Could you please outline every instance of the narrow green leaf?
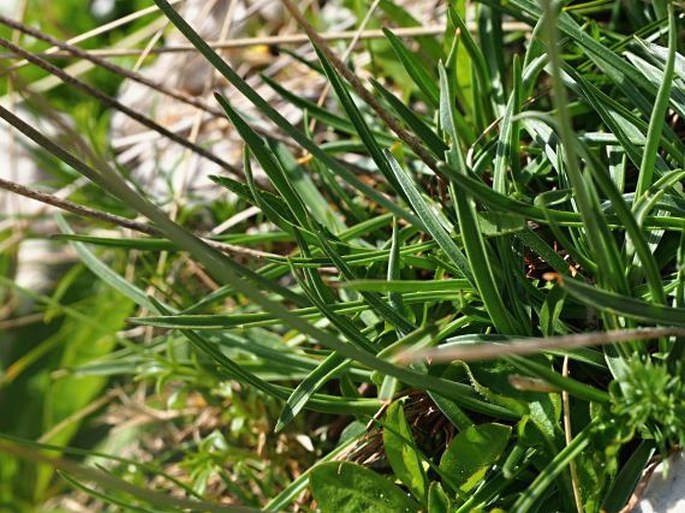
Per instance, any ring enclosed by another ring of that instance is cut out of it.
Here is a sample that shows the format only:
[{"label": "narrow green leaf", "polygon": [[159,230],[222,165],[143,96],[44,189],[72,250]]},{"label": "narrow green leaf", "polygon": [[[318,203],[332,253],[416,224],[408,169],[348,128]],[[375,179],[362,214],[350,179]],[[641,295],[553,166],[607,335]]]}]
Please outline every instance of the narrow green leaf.
[{"label": "narrow green leaf", "polygon": [[617,513],[625,507],[629,500],[649,463],[655,451],[654,440],[643,440],[632,453],[615,478],[604,498],[602,505],[602,509],[608,513]]},{"label": "narrow green leaf", "polygon": [[569,463],[586,449],[590,443],[590,437],[591,431],[594,427],[594,423],[590,423],[565,447],[552,460],[538,475],[530,486],[526,488],[511,508],[518,513],[528,513],[543,496],[545,492],[553,482],[556,477],[564,470]]},{"label": "narrow green leaf", "polygon": [[[192,330],[181,330],[182,334],[187,337],[193,346],[200,352],[210,357],[218,366],[218,370],[223,377],[251,386],[269,395],[286,401],[294,393],[291,389],[273,384],[250,372],[224,354],[219,347]],[[379,410],[380,403],[373,399],[351,399],[328,395],[318,394],[312,394],[306,404],[309,409],[326,413],[334,413],[339,414],[344,411],[349,414],[362,415],[372,415]],[[166,311],[162,304],[151,299],[162,312]]]},{"label": "narrow green leaf", "polygon": [[383,97],[409,128],[417,135],[436,157],[441,158],[447,148],[445,144],[431,128],[410,108],[387,89],[375,80],[371,79],[372,85]]},{"label": "narrow green leaf", "polygon": [[459,186],[461,177],[469,175],[459,146],[460,141],[454,120],[454,104],[447,100],[452,97],[451,86],[444,68],[440,67],[440,84],[442,97],[441,108],[441,118],[452,139],[452,143],[448,158],[452,171],[450,175],[450,190],[453,196],[463,243],[475,284],[482,300],[495,326],[500,333],[507,334],[525,334],[528,330],[522,323],[520,327],[504,304],[500,288],[496,285],[491,262],[491,255],[488,251],[479,226],[473,199]]},{"label": "narrow green leaf", "polygon": [[401,62],[410,77],[427,98],[433,107],[437,108],[439,104],[439,91],[434,78],[430,76],[424,67],[419,58],[408,50],[397,36],[388,29],[384,27],[383,32],[387,38]]},{"label": "narrow green leaf", "polygon": [[643,153],[635,193],[638,199],[644,194],[651,185],[657,153],[661,142],[663,128],[665,124],[665,116],[668,108],[671,88],[674,76],[675,57],[678,44],[678,28],[676,22],[673,5],[669,4],[668,12],[669,24],[669,50],[662,83],[659,87],[650,119],[647,140]]},{"label": "narrow green leaf", "polygon": [[395,191],[401,192],[395,177],[390,169],[377,140],[376,140],[342,80],[337,73],[322,51],[315,47],[316,51],[330,84],[334,89],[343,108],[354,125],[369,154],[378,168]]},{"label": "narrow green leaf", "polygon": [[299,195],[294,191],[292,182],[287,179],[283,170],[271,151],[264,142],[262,138],[258,136],[231,106],[227,99],[217,93],[215,97],[244,141],[249,147],[297,220],[303,228],[309,227],[309,216],[306,207]]},{"label": "narrow green leaf", "polygon": [[463,430],[472,425],[474,425],[474,423],[462,409],[454,402],[444,397],[429,391],[428,394],[438,407],[439,409],[450,421],[458,430]]},{"label": "narrow green leaf", "polygon": [[463,279],[446,279],[429,281],[423,280],[402,280],[396,281],[374,280],[364,280],[352,281],[341,284],[341,286],[350,288],[361,291],[368,291],[397,293],[423,291],[452,291],[456,292],[466,290],[471,290],[471,286],[467,280]]},{"label": "narrow green leaf", "polygon": [[[407,332],[413,330],[414,326],[399,312],[394,308],[386,303],[381,297],[372,292],[360,291],[361,294],[369,305],[383,318],[395,326],[401,331]],[[336,266],[347,280],[353,281],[357,280],[356,274],[347,263],[343,260],[330,243],[328,235],[322,231],[318,231],[320,245]]]},{"label": "narrow green leaf", "polygon": [[564,277],[560,283],[563,288],[575,298],[602,311],[612,312],[627,317],[652,323],[661,323],[665,325],[685,326],[685,308],[679,307],[670,307],[643,301],[630,297],[605,290],[595,286],[588,285],[572,278]]},{"label": "narrow green leaf", "polygon": [[455,8],[450,6],[448,13],[449,19],[459,31],[460,40],[469,56],[475,72],[476,81],[472,83],[474,104],[481,110],[483,118],[481,130],[494,119],[494,114],[492,109],[490,79],[487,62],[481,50],[471,34],[463,19]]},{"label": "narrow green leaf", "polygon": [[[346,133],[357,135],[357,129],[353,123],[322,107],[320,107],[314,102],[309,101],[299,96],[288,90],[269,77],[264,74],[263,80],[281,96],[289,102],[299,107],[313,117],[328,126]],[[372,132],[379,144],[390,146],[396,139],[392,136],[373,129]]]},{"label": "narrow green leaf", "polygon": [[520,112],[521,106],[521,84],[520,67],[518,63],[518,56],[514,54],[514,61],[512,73],[513,75],[514,86],[506,105],[503,117],[500,122],[500,134],[498,139],[495,160],[493,164],[493,189],[498,192],[506,195],[510,189],[507,184],[511,183],[516,187],[514,180],[507,180],[507,169],[511,166],[513,176],[514,165],[519,159],[519,143],[518,122],[512,118]]},{"label": "narrow green leaf", "polygon": [[319,145],[290,123],[273,107],[265,100],[230,67],[227,62],[214,51],[207,43],[171,6],[167,0],[155,0],[155,3],[160,9],[179,30],[198,50],[227,81],[232,84],[262,112],[289,136],[344,180],[358,190],[399,217],[415,223],[415,217],[404,209],[398,207],[393,201],[360,180],[342,164],[322,150]]},{"label": "narrow green leaf", "polygon": [[[379,6],[388,16],[393,21],[400,27],[416,27],[421,26],[421,22],[415,18],[402,6],[392,0],[380,0]],[[419,45],[421,53],[423,53],[431,59],[431,62],[436,62],[445,56],[442,48],[435,36],[416,36],[415,38]]]},{"label": "narrow green leaf", "polygon": [[[80,258],[90,270],[106,283],[139,305],[152,311],[157,311],[154,304],[150,301],[146,293],[142,290],[126,280],[102,262],[81,242],[71,242],[72,247],[76,250]],[[57,223],[62,232],[68,235],[74,236],[73,231],[62,215],[58,213],[55,217]]]},{"label": "narrow green leaf", "polygon": [[442,224],[421,194],[413,181],[401,167],[392,154],[386,150],[385,155],[388,162],[408,200],[421,222],[418,225],[426,230],[450,259],[471,283],[473,279],[469,263],[464,255],[445,230]]},{"label": "narrow green leaf", "polygon": [[530,358],[512,355],[506,358],[515,368],[527,375],[539,378],[548,383],[561,389],[578,398],[599,403],[606,404],[610,402],[610,398],[609,394],[595,387],[564,376],[554,371],[547,365],[539,363]]},{"label": "narrow green leaf", "polygon": [[332,353],[315,369],[304,379],[301,381],[286,401],[277,421],[274,431],[279,434],[300,412],[306,405],[314,393],[318,390],[346,366],[349,365],[349,361],[336,353]]}]

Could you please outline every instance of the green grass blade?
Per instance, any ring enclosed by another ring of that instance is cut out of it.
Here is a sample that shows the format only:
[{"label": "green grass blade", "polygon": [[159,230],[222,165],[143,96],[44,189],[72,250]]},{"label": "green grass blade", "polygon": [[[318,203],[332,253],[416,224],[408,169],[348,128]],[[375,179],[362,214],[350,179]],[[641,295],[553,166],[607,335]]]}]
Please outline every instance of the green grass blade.
[{"label": "green grass blade", "polygon": [[[315,103],[300,97],[285,88],[269,77],[264,75],[262,77],[265,82],[281,96],[289,102],[305,111],[314,118],[320,121],[330,127],[350,134],[357,135],[357,130],[353,123],[324,108],[320,107]],[[372,130],[373,135],[380,144],[389,146],[393,144],[396,139],[393,137],[376,130]]]},{"label": "green grass blade", "polygon": [[475,72],[476,82],[472,83],[474,103],[478,105],[484,116],[484,125],[478,128],[482,129],[494,119],[494,115],[491,101],[490,76],[486,59],[458,11],[451,5],[448,11],[449,19],[459,31],[459,40],[463,43],[464,47],[470,58]]},{"label": "green grass blade", "polygon": [[231,106],[227,99],[217,93],[215,97],[244,141],[245,141],[275,187],[278,191],[290,210],[302,227],[309,228],[309,216],[306,208],[302,200],[293,189],[291,181],[287,179],[284,172],[279,163],[264,142],[262,138],[258,136]]},{"label": "green grass blade", "polygon": [[455,122],[454,105],[449,99],[453,97],[451,86],[444,68],[440,66],[441,104],[441,118],[452,140],[452,145],[448,157],[448,161],[451,165],[450,172],[450,183],[449,187],[453,197],[463,243],[475,285],[495,327],[501,334],[524,334],[528,331],[523,324],[519,324],[513,317],[505,306],[499,289],[496,285],[491,262],[491,256],[488,252],[478,222],[473,199],[460,187],[461,178],[469,175],[459,146],[460,141]]},{"label": "green grass blade", "polygon": [[587,448],[591,442],[590,435],[595,424],[591,423],[582,431],[562,450],[553,459],[538,475],[531,485],[522,493],[511,508],[518,513],[527,513],[533,509],[536,504],[543,496],[548,487],[551,486],[555,478],[565,469],[567,465]]},{"label": "green grass blade", "polygon": [[[384,319],[395,326],[400,330],[406,332],[411,331],[415,328],[410,322],[406,320],[402,314],[386,303],[375,293],[362,291],[361,294],[366,302]],[[340,256],[332,245],[330,244],[328,235],[322,231],[318,231],[319,240],[322,248],[347,280],[353,281],[358,279],[355,272],[352,269]]]},{"label": "green grass blade", "polygon": [[439,246],[457,267],[470,283],[474,283],[469,263],[465,256],[451,238],[436,215],[425,200],[415,184],[409,176],[401,167],[390,152],[386,151],[386,157],[391,168],[395,174],[396,178],[409,201],[414,211],[420,220],[418,225],[427,231],[434,239]]},{"label": "green grass blade", "polygon": [[198,50],[226,80],[233,85],[263,113],[289,136],[349,184],[399,217],[415,223],[415,217],[405,210],[400,208],[391,200],[360,180],[342,164],[330,156],[300,130],[287,121],[280,113],[265,100],[251,87],[209,46],[171,6],[166,0],[155,0],[155,3],[160,9],[178,29]]},{"label": "green grass blade", "polygon": [[637,448],[632,453],[613,481],[609,490],[605,496],[601,508],[609,513],[616,513],[622,510],[628,502],[643,474],[644,470],[648,467],[649,461],[652,457],[655,449],[653,441],[649,440],[643,440]]},{"label": "green grass blade", "polygon": [[561,285],[569,294],[583,303],[593,306],[599,310],[615,313],[626,317],[651,323],[658,323],[668,326],[685,326],[685,308],[679,307],[670,307],[647,302],[592,286],[586,284],[574,279],[565,277],[561,281]]},{"label": "green grass blade", "polygon": [[390,43],[407,73],[413,81],[424,94],[434,108],[437,108],[439,104],[439,91],[434,78],[430,76],[424,67],[419,58],[408,50],[401,41],[391,30],[384,28],[383,32]]},{"label": "green grass blade", "polygon": [[314,393],[348,365],[350,361],[341,356],[336,353],[332,353],[296,387],[288,398],[277,420],[274,430],[277,433],[281,432],[305,407]]},{"label": "green grass blade", "polygon": [[[72,242],[70,243],[85,265],[95,274],[106,283],[139,305],[151,311],[157,311],[155,304],[150,301],[146,293],[142,290],[126,280],[106,265],[99,259],[81,242]],[[64,234],[74,235],[74,232],[61,214],[57,214],[55,217],[57,224]]]},{"label": "green grass blade", "polygon": [[345,85],[323,52],[315,46],[316,51],[330,84],[335,91],[342,106],[345,111],[354,125],[369,154],[378,168],[394,190],[400,192],[401,190],[392,172],[383,156],[382,150],[362,116]]},{"label": "green grass blade", "polygon": [[564,376],[550,369],[548,365],[541,364],[531,359],[519,356],[510,356],[506,358],[514,367],[528,375],[537,377],[554,386],[566,391],[571,395],[584,400],[595,402],[602,404],[607,404],[611,401],[609,394],[597,388]]},{"label": "green grass blade", "polygon": [[678,44],[678,31],[673,6],[669,4],[669,50],[662,83],[659,87],[650,119],[646,145],[644,149],[635,192],[637,198],[641,197],[652,184],[657,152],[660,145],[662,131],[665,124],[665,116],[668,108],[671,88],[674,77],[675,56]]},{"label": "green grass blade", "polygon": [[429,281],[423,280],[374,280],[369,279],[365,280],[351,281],[341,285],[347,287],[360,291],[371,291],[378,292],[399,293],[423,291],[430,291],[457,292],[467,290],[472,290],[471,284],[465,279],[455,279],[433,280]]},{"label": "green grass blade", "polygon": [[[413,27],[420,26],[421,22],[415,18],[403,7],[392,0],[380,0],[379,6],[399,27]],[[430,58],[432,62],[436,62],[445,56],[441,45],[434,36],[416,36],[415,38],[419,45],[420,52]]]},{"label": "green grass blade", "polygon": [[445,144],[431,128],[398,98],[379,83],[372,79],[371,82],[373,86],[382,96],[407,126],[409,126],[423,142],[433,153],[436,157],[441,158],[447,148]]}]

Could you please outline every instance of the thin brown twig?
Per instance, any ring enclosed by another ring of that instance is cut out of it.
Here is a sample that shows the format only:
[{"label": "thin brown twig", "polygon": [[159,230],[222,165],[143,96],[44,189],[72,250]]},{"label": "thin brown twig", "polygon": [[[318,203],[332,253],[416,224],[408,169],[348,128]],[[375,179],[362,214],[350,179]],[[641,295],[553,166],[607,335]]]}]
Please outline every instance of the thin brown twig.
[{"label": "thin brown twig", "polygon": [[426,350],[416,351],[407,350],[397,356],[397,361],[408,362],[419,361],[427,358],[433,361],[450,361],[454,360],[469,361],[479,361],[496,359],[516,355],[526,355],[555,350],[566,350],[588,346],[601,345],[674,336],[685,336],[685,328],[665,327],[641,328],[577,334],[554,337],[519,339],[504,343],[494,342],[475,345],[461,345],[454,347],[440,347]]},{"label": "thin brown twig", "polygon": [[[84,206],[65,199],[46,193],[9,181],[0,178],[0,188],[43,203],[80,216],[98,220],[156,237],[164,234],[154,226]],[[260,258],[279,258],[279,255],[212,240],[205,237],[199,237],[207,244],[223,252],[237,254],[242,254]]]},{"label": "thin brown twig", "polygon": [[[67,40],[67,44],[77,44],[88,40],[99,35],[104,34],[154,12],[158,12],[159,8],[155,5],[132,13],[109,22],[98,26],[93,29],[73,37]],[[53,46],[38,54],[42,57],[47,57],[51,56],[60,57],[69,56],[63,52],[59,52],[59,48]],[[29,61],[23,60],[14,64],[13,66],[20,67],[27,65]],[[185,0],[170,0],[169,2],[172,6]],[[10,54],[0,56],[0,58],[13,58],[14,56]],[[137,49],[138,53],[141,53],[141,50]]]},{"label": "thin brown twig", "polygon": [[44,320],[45,316],[44,312],[37,312],[39,313],[30,314],[19,317],[13,318],[0,321],[0,331],[8,331],[40,322]]},{"label": "thin brown twig", "polygon": [[[567,446],[571,444],[573,437],[571,421],[570,398],[568,391],[564,389],[561,392],[563,416],[563,422],[565,442]],[[576,508],[578,513],[583,513],[583,505],[579,485],[579,481],[575,459],[571,459],[569,464],[570,468],[572,488]],[[564,356],[562,367],[562,376],[566,379],[569,375],[569,360],[568,356]]]},{"label": "thin brown twig", "polygon": [[66,84],[70,85],[82,91],[101,102],[106,106],[121,112],[143,125],[155,131],[174,142],[187,148],[222,167],[233,174],[233,179],[243,175],[239,169],[205,149],[191,142],[160,125],[151,119],[130,108],[82,81],[72,76],[45,60],[4,39],[0,38],[0,46],[5,48],[25,58],[30,62],[40,67],[61,80]]},{"label": "thin brown twig", "polygon": [[[349,57],[360,39],[373,14],[377,8],[381,0],[374,0],[363,19],[358,28],[355,35],[348,44],[342,57],[342,61],[346,61]],[[330,81],[327,81],[324,86],[322,91],[316,103],[319,108],[323,106],[330,91],[331,85]],[[309,126],[309,132],[314,134],[317,120],[313,118]]]},{"label": "thin brown twig", "polygon": [[[181,91],[167,87],[146,77],[140,73],[134,72],[110,62],[94,54],[59,40],[39,30],[4,16],[0,15],[0,23],[30,36],[48,43],[67,52],[72,56],[89,61],[113,73],[141,84],[177,100],[213,114],[223,118],[224,114],[222,110],[211,106],[206,102]],[[0,71],[0,77],[12,71],[14,65]]]},{"label": "thin brown twig", "polygon": [[[16,21],[0,15],[0,23],[38,39],[50,43],[56,48],[60,48],[73,56],[90,62],[120,76],[146,86],[160,93],[213,115],[221,119],[225,119],[225,113],[220,109],[211,105],[206,101],[149,79],[142,74],[111,63],[100,57],[93,51],[85,51],[66,42],[61,41],[38,30]],[[296,146],[290,139],[269,129],[256,125],[253,129],[260,134],[290,146]],[[15,69],[16,64],[0,71],[0,77]],[[43,54],[33,54],[39,56]]]},{"label": "thin brown twig", "polygon": [[[237,38],[225,41],[210,41],[207,45],[216,50],[228,49],[264,45],[269,46],[301,44],[309,41],[307,34],[290,34],[284,35]],[[417,37],[444,34],[446,27],[442,25],[430,25],[422,27],[407,27],[393,28],[393,33],[399,37]],[[133,56],[141,55],[142,50],[134,48],[122,48],[120,49],[99,49],[91,50],[91,54],[106,58]],[[176,45],[174,46],[158,47],[150,50],[150,54],[195,52],[196,48],[192,45]],[[323,33],[319,36],[326,41],[350,40],[354,38],[357,31],[340,31]],[[530,25],[520,22],[505,22],[502,26],[503,32],[530,32]],[[377,29],[363,30],[358,39],[384,39],[385,35],[382,30]],[[70,53],[62,51],[37,53],[42,57],[69,58]],[[12,54],[0,54],[0,58],[12,58]],[[468,28],[472,31],[476,29],[475,24],[470,24]]]},{"label": "thin brown twig", "polygon": [[80,216],[95,219],[150,235],[159,235],[158,231],[150,225],[98,210],[75,203],[69,200],[59,198],[51,194],[45,193],[17,183],[0,178],[0,188],[8,191],[60,209]]}]

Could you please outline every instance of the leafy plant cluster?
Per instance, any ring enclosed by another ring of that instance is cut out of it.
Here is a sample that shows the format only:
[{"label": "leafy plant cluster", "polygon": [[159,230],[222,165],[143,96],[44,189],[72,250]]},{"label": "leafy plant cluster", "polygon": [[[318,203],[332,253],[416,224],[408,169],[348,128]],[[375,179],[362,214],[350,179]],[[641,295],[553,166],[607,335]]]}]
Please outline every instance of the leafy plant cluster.
[{"label": "leafy plant cluster", "polygon": [[[67,151],[1,106],[0,118],[149,221],[146,237],[106,237],[76,234],[64,218],[58,224],[91,273],[146,313],[128,319],[132,324],[156,329],[142,349],[130,343],[71,370],[85,376],[122,374],[115,364],[136,362],[135,375],[218,392],[226,382],[236,382],[282,406],[273,427],[285,434],[316,418],[317,427],[350,417],[338,439],[321,442],[319,459],[261,506],[266,511],[286,510],[294,505],[324,511],[516,511],[621,511],[656,448],[664,454],[682,444],[683,352],[685,341],[685,246],[683,117],[685,113],[685,60],[680,52],[683,6],[661,0],[556,4],[531,0],[483,1],[474,6],[477,30],[470,32],[464,2],[451,2],[444,40],[423,36],[412,45],[386,29],[386,43],[403,69],[365,84],[315,32],[290,0],[283,3],[310,37],[318,62],[303,60],[309,73],[324,74],[336,96],[336,108],[324,108],[266,78],[273,90],[305,113],[302,125],[292,125],[203,40],[165,0],[154,3],[228,82],[276,127],[271,135],[260,130],[220,92],[215,99],[245,143],[242,182],[219,175],[213,179],[244,206],[257,206],[268,233],[237,233],[202,238],[172,219],[105,162]],[[109,266],[93,246],[150,252],[187,252],[221,287],[200,297],[171,289],[152,293]],[[202,487],[185,491],[188,498],[172,502],[127,486],[108,470],[85,477],[78,467],[51,460],[74,486],[87,479],[100,487],[87,489],[109,503],[156,510],[243,511],[211,502]],[[430,444],[428,418],[448,426],[440,444]],[[407,12],[385,1],[385,12],[400,25],[412,22]],[[504,33],[503,26],[513,18],[531,29]],[[225,446],[212,434],[205,453]],[[237,247],[254,250],[250,259],[235,256]],[[269,187],[254,178],[258,169],[268,177]],[[252,501],[243,489],[241,503]]]}]

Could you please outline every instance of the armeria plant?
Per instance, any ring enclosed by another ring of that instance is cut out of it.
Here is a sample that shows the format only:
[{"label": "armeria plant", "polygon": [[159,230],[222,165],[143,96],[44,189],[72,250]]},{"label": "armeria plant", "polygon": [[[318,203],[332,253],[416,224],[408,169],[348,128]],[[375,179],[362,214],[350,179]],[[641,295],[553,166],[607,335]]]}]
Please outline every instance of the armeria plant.
[{"label": "armeria plant", "polygon": [[[265,234],[201,238],[176,222],[122,177],[107,161],[63,148],[2,106],[0,118],[150,222],[128,224],[150,238],[107,238],[74,234],[66,219],[59,220],[62,230],[93,274],[147,311],[129,322],[158,329],[157,344],[189,345],[196,365],[217,382],[237,382],[283,405],[273,427],[277,433],[316,411],[350,419],[337,445],[261,507],[267,511],[289,510],[295,500],[324,512],[621,511],[651,458],[664,457],[683,444],[685,313],[685,127],[685,58],[680,52],[683,10],[677,2],[632,0],[577,3],[484,0],[468,8],[477,14],[475,34],[466,23],[466,2],[451,2],[444,41],[429,36],[406,42],[386,28],[386,39],[403,68],[401,75],[364,82],[335,53],[290,0],[282,4],[310,38],[319,62],[306,62],[311,72],[324,75],[335,94],[337,109],[324,108],[265,77],[275,92],[305,113],[302,125],[292,125],[203,40],[166,0],[154,3],[226,80],[272,123],[273,131],[256,130],[225,94],[214,98],[244,142],[243,181],[215,175],[216,187],[226,187],[243,205],[257,207],[272,230]],[[92,245],[151,251],[184,251],[222,287],[203,297],[148,292],[112,270],[93,252]],[[141,511],[148,504],[165,511],[242,511],[250,508],[216,505],[200,495],[166,502],[149,490],[135,489],[100,469],[89,476],[76,464],[50,459],[73,482],[91,481]],[[322,145],[308,129],[312,119],[337,140]],[[501,28],[508,18],[528,25],[528,30],[506,35]],[[386,1],[386,10],[406,22],[408,13]],[[392,81],[405,83],[403,98],[395,95]],[[249,260],[235,258],[236,246],[251,255]],[[268,177],[269,187],[254,177],[258,169]],[[278,240],[281,252],[268,251],[272,240]],[[129,222],[112,216],[103,220],[119,224]],[[18,441],[0,447],[17,451]]]}]

